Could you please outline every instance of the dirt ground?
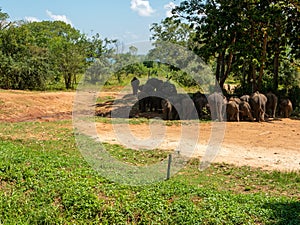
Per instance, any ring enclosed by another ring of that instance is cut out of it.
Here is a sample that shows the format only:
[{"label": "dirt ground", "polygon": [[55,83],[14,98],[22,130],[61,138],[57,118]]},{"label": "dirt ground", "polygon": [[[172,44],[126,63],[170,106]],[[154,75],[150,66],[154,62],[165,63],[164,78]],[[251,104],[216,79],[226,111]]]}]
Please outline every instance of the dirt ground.
[{"label": "dirt ground", "polygon": [[[277,119],[261,123],[251,122],[228,122],[221,124],[225,126],[224,132],[221,130],[218,135],[221,137],[221,147],[213,162],[223,162],[233,164],[240,166],[245,165],[262,168],[268,170],[300,170],[300,120],[290,119]],[[0,90],[0,122],[44,121],[50,121],[66,119],[72,119],[72,111],[75,92],[38,92],[16,91],[6,91]],[[212,123],[200,123],[200,129],[196,131],[194,126],[188,123],[182,126],[179,123],[164,127],[158,131],[160,132],[164,131],[164,137],[160,143],[156,142],[155,131],[151,130],[148,124],[144,123],[142,124],[133,124],[129,126],[129,133],[141,142],[149,147],[174,150],[178,146],[179,140],[189,140],[185,137],[195,137],[195,132],[199,131],[196,149],[194,153],[194,157],[202,157],[205,153],[209,140],[214,140],[215,136],[211,133]],[[107,142],[125,144],[119,141],[115,131],[117,128],[110,123],[96,123],[98,135],[101,140]],[[109,111],[109,106],[103,104],[103,106],[97,109],[106,113]],[[103,92],[100,96],[116,96],[115,92]],[[182,129],[185,133],[183,138]]]}]

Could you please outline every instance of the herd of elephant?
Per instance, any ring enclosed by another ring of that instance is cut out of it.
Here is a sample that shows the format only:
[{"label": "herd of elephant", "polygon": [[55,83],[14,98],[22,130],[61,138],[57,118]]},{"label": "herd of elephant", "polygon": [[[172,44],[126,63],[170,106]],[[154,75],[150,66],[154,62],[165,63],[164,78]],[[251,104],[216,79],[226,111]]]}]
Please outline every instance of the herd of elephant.
[{"label": "herd of elephant", "polygon": [[223,121],[239,121],[241,120],[263,122],[273,117],[275,119],[277,112],[280,117],[289,117],[293,109],[292,103],[288,98],[284,98],[279,101],[277,96],[271,92],[264,94],[257,91],[249,95],[244,95],[240,97],[234,97],[226,98],[221,92],[217,92],[207,95],[198,92],[191,94],[182,94],[177,92],[175,85],[167,81],[163,81],[156,78],[149,78],[144,85],[140,85],[140,81],[134,77],[131,81],[133,95],[137,95],[139,112],[141,113],[150,112],[157,112],[162,113],[163,120],[179,120],[198,119],[210,117],[212,120]]}]

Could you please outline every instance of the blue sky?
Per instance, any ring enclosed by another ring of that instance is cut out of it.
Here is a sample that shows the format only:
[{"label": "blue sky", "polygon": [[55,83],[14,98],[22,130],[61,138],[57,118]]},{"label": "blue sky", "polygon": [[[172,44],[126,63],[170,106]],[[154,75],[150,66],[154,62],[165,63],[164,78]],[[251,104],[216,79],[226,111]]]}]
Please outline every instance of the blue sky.
[{"label": "blue sky", "polygon": [[99,33],[102,38],[117,39],[122,43],[127,44],[144,41],[148,41],[150,36],[149,26],[153,23],[157,23],[166,17],[170,7],[179,4],[180,0],[94,0],[12,0],[0,0],[0,6],[3,12],[8,13],[11,20],[27,20],[31,21],[54,20],[63,20],[82,32],[88,35]]}]

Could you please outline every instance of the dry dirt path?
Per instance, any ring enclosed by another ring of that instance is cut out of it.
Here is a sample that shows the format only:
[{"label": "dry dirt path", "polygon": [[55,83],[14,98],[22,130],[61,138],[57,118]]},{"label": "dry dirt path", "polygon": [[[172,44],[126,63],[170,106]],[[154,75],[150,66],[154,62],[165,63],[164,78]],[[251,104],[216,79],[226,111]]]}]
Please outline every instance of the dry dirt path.
[{"label": "dry dirt path", "polygon": [[[239,166],[246,165],[271,170],[275,169],[282,170],[300,170],[300,120],[285,119],[281,119],[263,123],[247,122],[227,122],[221,149],[218,153],[214,161],[234,164]],[[0,90],[0,122],[42,121],[49,121],[65,119],[71,119],[74,96],[75,92],[38,92],[16,91],[6,91]],[[178,125],[166,126],[165,136],[161,144],[156,146],[157,148],[168,149],[175,149],[181,137],[181,127]],[[211,133],[211,123],[201,123],[199,139],[197,146],[196,157],[203,156],[205,150]],[[97,123],[97,128],[98,134],[102,141],[113,143],[119,143],[111,123]],[[148,124],[139,124],[137,125],[130,125],[131,134],[142,139],[148,139],[151,133]],[[100,93],[104,96],[117,96],[114,92]],[[194,132],[191,127],[188,132]],[[152,144],[156,144],[154,139]]]},{"label": "dry dirt path", "polygon": [[[246,165],[256,167],[268,170],[274,170],[274,169],[287,171],[300,169],[300,120],[283,119],[285,120],[262,123],[240,122],[241,123],[227,122],[225,125],[225,132],[223,141],[221,143],[221,148],[213,162],[223,162],[242,166]],[[166,126],[165,137],[161,144],[154,147],[161,149],[175,150],[181,139],[181,128],[178,124],[171,126]],[[199,139],[196,150],[194,154],[196,157],[204,155],[211,133],[211,123],[204,123],[200,125]],[[118,139],[114,128],[111,124],[103,123],[97,123],[97,129],[100,139],[104,142],[123,144]],[[143,144],[147,145],[147,139],[151,137],[151,132],[148,124],[141,124],[139,125],[130,125],[130,130],[133,136],[140,139]],[[155,140],[151,140],[154,146],[156,144]],[[191,126],[190,132],[195,132]]]}]

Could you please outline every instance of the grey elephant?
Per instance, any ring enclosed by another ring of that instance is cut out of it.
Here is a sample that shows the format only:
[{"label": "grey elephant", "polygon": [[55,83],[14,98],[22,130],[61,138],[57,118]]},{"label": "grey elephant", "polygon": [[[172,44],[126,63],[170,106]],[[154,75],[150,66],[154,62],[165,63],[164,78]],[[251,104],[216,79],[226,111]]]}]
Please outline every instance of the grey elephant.
[{"label": "grey elephant", "polygon": [[204,114],[203,108],[207,106],[208,102],[206,95],[203,94],[199,92],[197,92],[193,95],[192,99],[193,101],[198,114],[199,119],[200,118],[203,118]]},{"label": "grey elephant", "polygon": [[227,104],[226,110],[227,114],[227,117],[228,121],[238,121],[239,123],[239,105],[235,100],[231,99],[230,99]]},{"label": "grey elephant", "polygon": [[163,84],[163,81],[156,78],[151,78],[149,79],[148,79],[145,85],[151,85],[155,90],[159,90],[160,89],[162,84]]},{"label": "grey elephant", "polygon": [[152,105],[152,101],[151,99],[155,94],[155,87],[153,87],[150,83],[146,83],[146,84],[139,86],[140,93],[139,91],[137,94],[137,95],[139,102],[139,108],[140,112],[146,112],[151,109]]},{"label": "grey elephant", "polygon": [[131,81],[131,83],[133,95],[137,95],[138,90],[140,82],[135,76]]},{"label": "grey elephant", "polygon": [[[170,102],[172,106],[171,117],[170,119],[172,120],[185,119],[182,115],[185,113],[183,107],[183,103],[182,105],[183,100],[186,96],[182,94],[175,94],[173,95],[172,95],[167,98]],[[181,118],[180,119],[180,114],[183,117]],[[186,107],[188,107],[187,105]]]},{"label": "grey elephant", "polygon": [[240,102],[239,107],[240,119],[245,120],[251,119],[249,120],[254,121],[254,119],[251,112],[251,108],[249,103],[245,101],[241,101],[241,104]]},{"label": "grey elephant", "polygon": [[281,100],[279,106],[279,114],[284,117],[286,118],[290,117],[291,114],[293,110],[293,106],[291,101],[289,100],[291,99],[285,98]]},{"label": "grey elephant", "polygon": [[257,122],[261,122],[265,121],[265,113],[266,109],[267,97],[263,94],[258,91],[255,91],[250,97],[249,102],[252,109]]},{"label": "grey elephant", "polygon": [[139,111],[142,112],[146,112],[147,110],[147,109],[149,98],[148,94],[146,92],[140,91],[142,92],[138,92],[137,95],[139,107]]},{"label": "grey elephant", "polygon": [[272,92],[268,92],[266,95],[267,99],[266,108],[266,113],[271,117],[275,118],[276,114],[276,110],[278,102],[278,100],[277,96],[273,93]]},{"label": "grey elephant", "polygon": [[175,107],[171,103],[168,99],[162,99],[161,104],[162,108],[163,118],[165,120],[174,120],[179,118],[178,115],[178,113]]},{"label": "grey elephant", "polygon": [[180,111],[180,115],[179,113],[180,119],[187,120],[195,119],[199,119],[197,111],[195,107],[194,101],[187,95],[185,94],[181,97],[179,109]]},{"label": "grey elephant", "polygon": [[220,121],[220,122],[224,120],[224,112],[226,112],[226,104],[227,100],[226,99],[222,94],[218,92],[215,92],[211,94],[207,98],[211,114],[212,120],[216,120]]},{"label": "grey elephant", "polygon": [[171,96],[175,96],[177,94],[177,90],[174,84],[173,84],[168,81],[166,81],[162,83],[159,89],[159,90],[162,94],[162,97],[167,98]]}]

